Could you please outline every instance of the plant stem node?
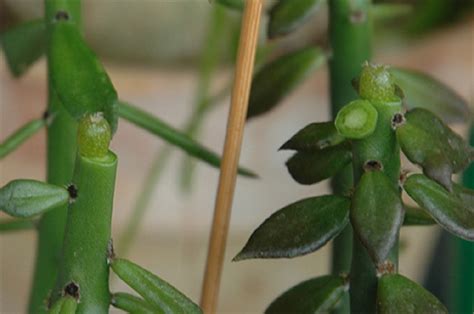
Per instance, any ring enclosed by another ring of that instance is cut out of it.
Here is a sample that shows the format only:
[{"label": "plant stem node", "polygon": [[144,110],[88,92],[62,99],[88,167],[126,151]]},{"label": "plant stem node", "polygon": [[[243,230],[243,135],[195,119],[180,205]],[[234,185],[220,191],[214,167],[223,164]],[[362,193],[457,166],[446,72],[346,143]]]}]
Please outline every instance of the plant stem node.
[{"label": "plant stem node", "polygon": [[381,162],[376,160],[369,160],[365,162],[364,167],[363,167],[366,172],[371,171],[379,171],[383,170],[383,166]]},{"label": "plant stem node", "polygon": [[79,285],[74,282],[69,282],[64,288],[64,292],[63,290],[64,296],[70,296],[77,300],[79,300],[80,296],[80,290]]},{"label": "plant stem node", "polygon": [[392,129],[396,130],[398,127],[404,124],[406,120],[404,115],[401,113],[397,113],[393,116],[392,121]]},{"label": "plant stem node", "polygon": [[377,277],[380,277],[386,274],[391,274],[395,273],[395,266],[391,261],[387,260],[383,262],[378,264],[377,267]]},{"label": "plant stem node", "polygon": [[55,20],[58,21],[68,21],[70,17],[68,12],[63,10],[60,10],[56,12],[55,16]]},{"label": "plant stem node", "polygon": [[78,196],[78,190],[75,184],[70,184],[67,186],[67,190],[69,194],[70,199],[70,203],[74,202],[77,198]]}]

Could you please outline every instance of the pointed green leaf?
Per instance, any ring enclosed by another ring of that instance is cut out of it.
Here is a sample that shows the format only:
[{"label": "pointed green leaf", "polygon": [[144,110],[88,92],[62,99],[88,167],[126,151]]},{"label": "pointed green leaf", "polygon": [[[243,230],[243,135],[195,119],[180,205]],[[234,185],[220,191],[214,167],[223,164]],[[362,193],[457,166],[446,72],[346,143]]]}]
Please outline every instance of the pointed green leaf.
[{"label": "pointed green leaf", "polygon": [[7,138],[0,144],[0,159],[4,158],[7,155],[12,152],[28,139],[45,126],[45,119],[36,119],[29,122],[16,131]]},{"label": "pointed green leaf", "polygon": [[218,3],[229,8],[233,9],[242,10],[244,7],[244,0],[210,0],[213,2]]},{"label": "pointed green leaf", "polygon": [[425,209],[408,206],[404,206],[405,208],[405,213],[403,225],[406,226],[415,226],[432,225],[436,224],[436,221],[424,210]]},{"label": "pointed green leaf", "polygon": [[351,102],[342,108],[338,113],[334,123],[338,133],[347,138],[354,139],[362,139],[372,134],[376,128],[378,117],[378,113],[374,106],[368,101],[359,99]]},{"label": "pointed green leaf", "polygon": [[347,224],[348,220],[350,202],[348,198],[334,195],[326,195],[304,199],[289,205],[279,210],[263,222],[253,233],[245,246],[241,251],[234,259],[234,261],[255,258],[290,258],[307,254],[317,250],[342,231]]},{"label": "pointed green leaf", "polygon": [[36,20],[21,24],[13,28],[8,30],[0,35],[0,42],[4,52],[8,66],[13,75],[17,77],[22,75],[28,68],[44,54],[46,48],[45,29],[45,24],[43,20]]},{"label": "pointed green leaf", "polygon": [[265,113],[276,107],[283,98],[297,87],[301,82],[326,61],[326,57],[321,49],[314,47],[310,47],[287,54],[266,65],[259,71],[254,76],[251,88],[247,118],[255,117]]},{"label": "pointed green leaf", "polygon": [[[136,296],[126,293],[120,292],[122,293],[114,293],[111,298],[111,303],[114,307],[122,310],[128,313],[141,314],[150,314],[157,313],[150,304],[149,304],[144,300]],[[160,312],[163,313],[165,312]]]},{"label": "pointed green leaf", "polygon": [[201,308],[175,288],[165,281],[134,263],[124,259],[113,259],[111,263],[112,270],[126,283],[146,300],[155,310],[155,311],[169,313],[202,313]]},{"label": "pointed green leaf", "polygon": [[472,149],[469,146],[462,138],[443,123],[440,119],[430,112],[421,108],[417,108],[406,113],[405,117],[406,121],[397,127],[396,134],[402,150],[410,161],[421,166],[425,174],[437,181],[449,189],[451,188],[451,178],[452,174],[461,171],[468,166],[474,156]]},{"label": "pointed green leaf", "polygon": [[329,178],[335,175],[351,162],[352,155],[349,143],[343,143],[336,146],[329,147],[325,149],[311,152],[298,152],[291,157],[286,163],[286,165],[290,174],[295,181],[301,184],[308,185],[316,183]]},{"label": "pointed green leaf", "polygon": [[418,284],[399,274],[386,274],[379,279],[377,291],[377,305],[378,313],[383,314],[415,314],[426,313],[435,314],[448,313],[446,307],[433,295]]},{"label": "pointed green leaf", "polygon": [[281,146],[280,150],[310,151],[319,150],[342,143],[344,139],[337,131],[333,122],[324,122],[320,123],[312,123],[299,131],[285,143]]},{"label": "pointed green leaf", "polygon": [[474,242],[474,191],[463,188],[455,183],[453,186],[453,192],[449,192],[442,186],[436,182],[421,174],[413,174],[404,182],[404,188],[408,194],[418,205],[427,210],[434,219],[439,224],[448,231],[460,237]]},{"label": "pointed green leaf", "polygon": [[365,172],[358,183],[352,200],[351,211],[351,222],[356,233],[375,263],[380,263],[386,260],[390,251],[396,242],[403,219],[404,211],[399,192],[392,181],[381,171],[374,170]]},{"label": "pointed green leaf", "polygon": [[54,24],[52,30],[49,48],[50,60],[50,67],[52,82],[54,88],[64,106],[73,117],[78,120],[88,113],[103,112],[105,117],[109,123],[113,132],[115,132],[117,125],[117,94],[107,73],[95,54],[87,45],[76,26],[66,21],[59,21]]},{"label": "pointed green leaf", "polygon": [[278,314],[297,313],[301,314],[308,313],[329,313],[336,305],[343,295],[346,289],[345,286],[344,279],[338,276],[332,275],[327,275],[320,277],[314,278],[303,282],[289,289],[272,302],[265,312],[267,314]]},{"label": "pointed green leaf", "polygon": [[320,0],[278,0],[270,11],[270,18],[268,30],[268,36],[270,39],[290,33],[305,23],[319,8],[322,1]]},{"label": "pointed green leaf", "polygon": [[[144,111],[139,108],[124,102],[120,102],[119,109],[119,115],[128,121],[158,136],[169,143],[180,148],[189,154],[215,167],[220,167],[221,159],[218,155],[206,148],[184,133],[170,126],[158,118]],[[239,168],[238,173],[247,177],[257,177],[257,175],[253,172],[244,168]]]},{"label": "pointed green leaf", "polygon": [[68,203],[69,195],[66,189],[64,188],[38,181],[32,180],[15,180],[10,182],[0,189],[0,209],[11,216],[24,218],[40,214]]},{"label": "pointed green leaf", "polygon": [[421,108],[427,109],[443,119],[446,123],[465,121],[472,117],[467,101],[458,95],[453,89],[429,75],[414,70],[392,67],[389,71],[391,72],[397,85],[402,89],[405,96],[404,103],[408,109]]}]

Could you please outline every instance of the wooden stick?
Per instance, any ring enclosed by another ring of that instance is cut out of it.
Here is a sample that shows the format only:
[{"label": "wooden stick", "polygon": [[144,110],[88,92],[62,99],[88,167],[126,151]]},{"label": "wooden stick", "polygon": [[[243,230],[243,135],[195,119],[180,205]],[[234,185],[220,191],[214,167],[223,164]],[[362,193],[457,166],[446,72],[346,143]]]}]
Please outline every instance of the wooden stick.
[{"label": "wooden stick", "polygon": [[235,183],[243,135],[243,131],[246,118],[255,56],[259,31],[260,19],[264,0],[247,0],[244,9],[242,24],[231,103],[228,119],[226,136],[215,205],[213,221],[211,232],[205,274],[202,289],[201,306],[205,314],[215,314],[216,310],[227,237],[228,233]]}]

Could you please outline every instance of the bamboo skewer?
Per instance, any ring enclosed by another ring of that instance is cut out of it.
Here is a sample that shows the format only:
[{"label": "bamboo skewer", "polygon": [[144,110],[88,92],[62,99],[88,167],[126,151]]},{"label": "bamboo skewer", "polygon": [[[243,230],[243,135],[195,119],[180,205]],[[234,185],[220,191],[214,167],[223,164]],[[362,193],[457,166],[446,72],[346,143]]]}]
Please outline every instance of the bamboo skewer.
[{"label": "bamboo skewer", "polygon": [[258,36],[259,32],[260,19],[264,0],[246,0],[242,23],[231,102],[227,125],[226,137],[215,204],[214,214],[208,250],[205,274],[202,287],[201,306],[205,314],[212,314],[216,313],[219,289],[231,213],[231,209],[235,187],[236,177],[243,135],[243,131],[246,118]]}]

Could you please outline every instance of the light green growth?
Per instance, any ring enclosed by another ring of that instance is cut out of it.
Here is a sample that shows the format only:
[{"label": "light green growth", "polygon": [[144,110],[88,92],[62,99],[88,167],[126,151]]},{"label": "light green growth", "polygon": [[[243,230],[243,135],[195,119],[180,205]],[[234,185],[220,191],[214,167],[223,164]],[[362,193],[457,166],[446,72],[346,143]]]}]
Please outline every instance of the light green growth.
[{"label": "light green growth", "polygon": [[360,139],[366,137],[374,132],[377,122],[378,114],[376,109],[366,100],[356,100],[341,109],[336,117],[335,124],[337,130],[343,137],[354,139]]},{"label": "light green growth", "polygon": [[93,114],[88,114],[79,121],[78,132],[78,148],[81,156],[91,158],[100,158],[106,156],[111,139],[111,129],[108,123],[101,112]]},{"label": "light green growth", "polygon": [[382,102],[391,101],[396,98],[395,91],[395,85],[394,80],[392,76],[388,70],[388,67],[383,65],[375,65],[366,63],[363,67],[359,81],[359,93],[362,98],[368,100],[372,102]]}]

